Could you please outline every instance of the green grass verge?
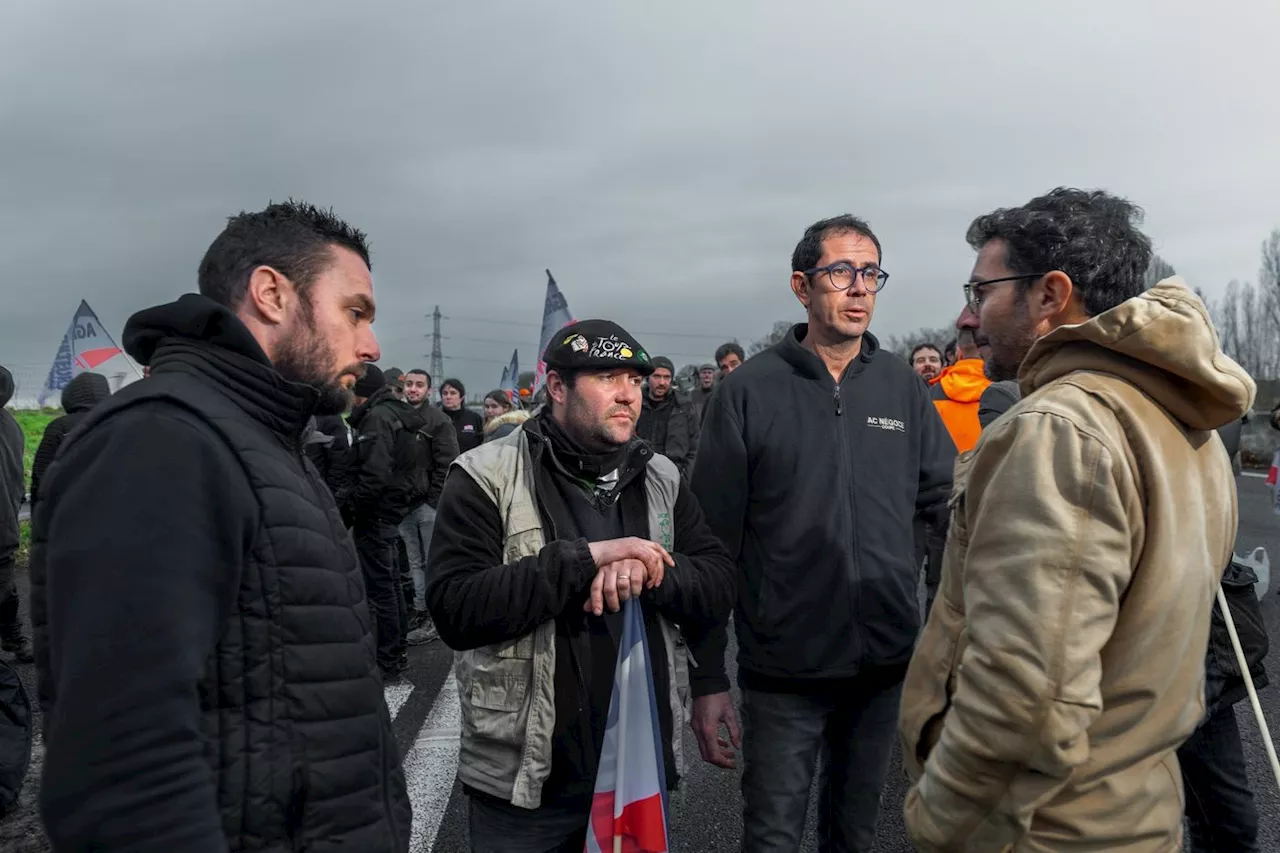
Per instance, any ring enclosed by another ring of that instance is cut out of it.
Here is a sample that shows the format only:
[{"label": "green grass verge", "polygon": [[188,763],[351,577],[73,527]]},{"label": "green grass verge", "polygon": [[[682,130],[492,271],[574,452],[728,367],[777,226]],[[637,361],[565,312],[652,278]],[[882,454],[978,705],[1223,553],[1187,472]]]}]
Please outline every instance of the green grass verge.
[{"label": "green grass verge", "polygon": [[[62,414],[61,410],[45,409],[43,410],[20,410],[11,412],[24,433],[25,442],[24,465],[24,475],[27,488],[29,488],[31,469],[35,453],[42,439],[47,425]],[[31,530],[30,523],[24,520],[20,525],[20,542],[17,558],[19,565],[24,565],[28,562]]]},{"label": "green grass verge", "polygon": [[25,440],[24,471],[28,487],[32,464],[36,450],[40,443],[46,428],[50,422],[63,414],[60,410],[47,409],[43,410],[15,410],[13,414],[24,434]]}]

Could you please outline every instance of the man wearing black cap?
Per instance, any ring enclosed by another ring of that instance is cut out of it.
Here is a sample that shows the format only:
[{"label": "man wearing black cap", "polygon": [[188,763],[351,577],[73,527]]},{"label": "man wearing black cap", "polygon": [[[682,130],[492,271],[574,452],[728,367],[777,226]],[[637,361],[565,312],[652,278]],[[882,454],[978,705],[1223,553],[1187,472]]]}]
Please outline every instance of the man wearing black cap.
[{"label": "man wearing black cap", "polygon": [[401,590],[400,564],[396,552],[400,540],[398,527],[410,509],[413,491],[413,435],[424,422],[420,412],[398,399],[377,365],[365,364],[365,373],[354,385],[355,406],[348,420],[355,432],[352,450],[353,488],[351,507],[353,533],[377,630],[377,662],[385,678],[394,681],[407,666],[406,636],[408,628],[406,602]]},{"label": "man wearing black cap", "polygon": [[673,388],[674,366],[669,358],[659,356],[652,359],[652,372],[648,378],[647,391],[643,398],[641,415],[637,425],[637,434],[650,443],[656,452],[663,454],[674,462],[682,475],[687,475],[693,464],[699,432],[699,419],[691,403]]},{"label": "man wearing black cap", "polygon": [[653,373],[653,361],[629,334],[612,322],[589,319],[560,329],[545,352],[548,405],[521,429],[458,458],[450,472],[439,504],[429,563],[428,605],[443,641],[454,650],[462,714],[459,777],[470,797],[471,845],[476,852],[583,849],[618,657],[622,603],[637,597],[644,612],[667,785],[675,785],[681,765],[684,707],[679,698],[677,626],[694,635],[727,618],[733,598],[732,565],[675,465],[635,436],[644,376]]}]

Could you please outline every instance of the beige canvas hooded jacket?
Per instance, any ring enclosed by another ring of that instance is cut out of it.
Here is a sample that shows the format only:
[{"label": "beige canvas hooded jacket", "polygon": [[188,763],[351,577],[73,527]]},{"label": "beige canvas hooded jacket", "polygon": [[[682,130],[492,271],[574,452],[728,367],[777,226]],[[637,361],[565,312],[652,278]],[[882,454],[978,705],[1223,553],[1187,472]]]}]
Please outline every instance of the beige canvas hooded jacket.
[{"label": "beige canvas hooded jacket", "polygon": [[1237,519],[1232,467],[1213,429],[1243,416],[1256,392],[1246,372],[1224,355],[1202,302],[1176,277],[1078,326],[1061,327],[1037,342],[1019,369],[1023,399],[987,428],[974,450],[958,459],[940,591],[907,673],[900,724],[905,764],[914,783],[904,807],[909,834],[921,851],[1177,851],[1184,804],[1176,751],[1203,716],[1203,669],[1212,599],[1235,542]]}]

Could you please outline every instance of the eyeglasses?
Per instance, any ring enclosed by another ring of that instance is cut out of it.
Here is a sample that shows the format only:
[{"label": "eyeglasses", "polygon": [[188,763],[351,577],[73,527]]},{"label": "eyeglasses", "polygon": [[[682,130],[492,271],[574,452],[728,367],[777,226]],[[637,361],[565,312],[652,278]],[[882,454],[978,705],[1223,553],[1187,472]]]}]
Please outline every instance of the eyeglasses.
[{"label": "eyeglasses", "polygon": [[856,268],[847,262],[841,261],[830,265],[805,271],[804,275],[811,277],[824,272],[832,288],[838,291],[844,291],[851,287],[857,278],[861,276],[866,292],[877,293],[885,286],[889,277],[888,273],[873,265]]},{"label": "eyeglasses", "polygon": [[978,314],[983,297],[983,289],[991,285],[1005,282],[1038,279],[1049,273],[1039,273],[1004,277],[982,281],[970,281],[963,285],[966,302],[972,312]]}]

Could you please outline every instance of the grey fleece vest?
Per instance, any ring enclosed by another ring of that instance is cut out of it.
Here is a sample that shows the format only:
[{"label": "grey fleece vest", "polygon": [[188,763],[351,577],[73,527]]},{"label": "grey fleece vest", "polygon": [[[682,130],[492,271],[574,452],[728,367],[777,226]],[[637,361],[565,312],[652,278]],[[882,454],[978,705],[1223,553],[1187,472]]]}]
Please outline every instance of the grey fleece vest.
[{"label": "grey fleece vest", "polygon": [[[550,774],[555,712],[554,677],[556,662],[555,621],[549,621],[519,639],[455,654],[455,671],[461,708],[459,777],[464,784],[528,810],[540,807],[542,785]],[[502,518],[504,532],[503,563],[538,554],[546,543],[535,499],[533,465],[524,429],[519,430],[465,454],[454,463],[467,472],[493,502]],[[673,516],[680,480],[675,464],[656,453],[649,461],[644,477],[651,539],[670,550],[673,546]],[[678,687],[676,628],[659,616],[667,660],[672,745],[677,774],[683,774],[682,735],[686,715]]]}]

